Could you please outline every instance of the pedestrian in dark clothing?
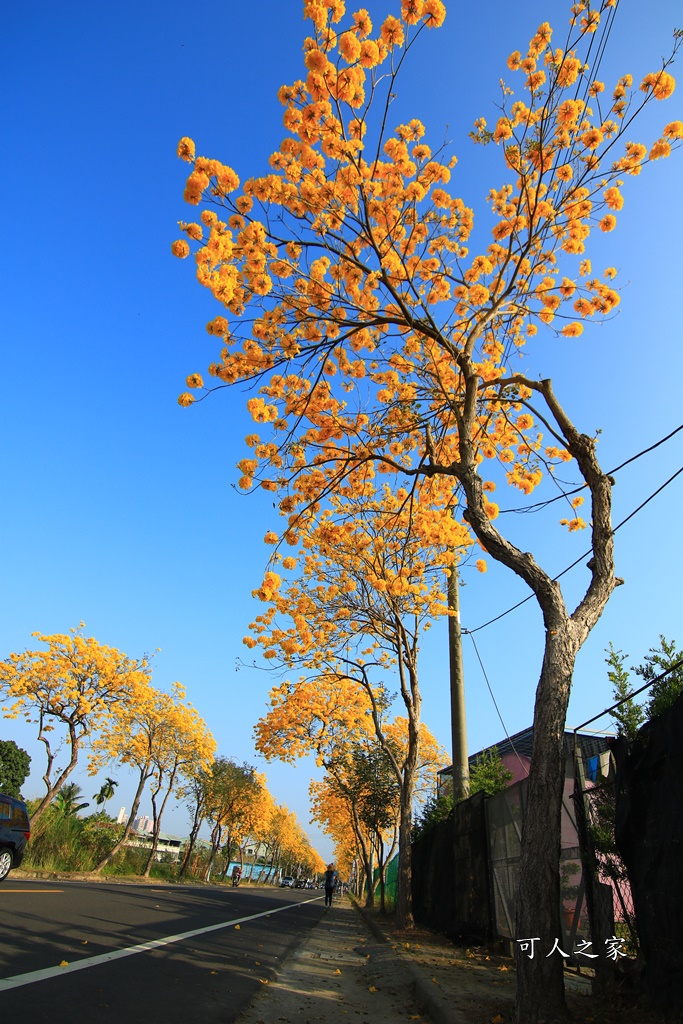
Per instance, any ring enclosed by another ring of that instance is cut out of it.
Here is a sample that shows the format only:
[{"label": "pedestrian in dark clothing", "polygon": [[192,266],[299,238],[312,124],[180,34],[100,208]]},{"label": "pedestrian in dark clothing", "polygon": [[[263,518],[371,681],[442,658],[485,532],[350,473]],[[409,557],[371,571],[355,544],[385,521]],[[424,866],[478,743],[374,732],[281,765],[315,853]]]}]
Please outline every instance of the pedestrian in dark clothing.
[{"label": "pedestrian in dark clothing", "polygon": [[325,906],[331,906],[333,894],[336,888],[337,882],[337,874],[333,864],[329,864],[326,869],[324,878],[325,888]]}]

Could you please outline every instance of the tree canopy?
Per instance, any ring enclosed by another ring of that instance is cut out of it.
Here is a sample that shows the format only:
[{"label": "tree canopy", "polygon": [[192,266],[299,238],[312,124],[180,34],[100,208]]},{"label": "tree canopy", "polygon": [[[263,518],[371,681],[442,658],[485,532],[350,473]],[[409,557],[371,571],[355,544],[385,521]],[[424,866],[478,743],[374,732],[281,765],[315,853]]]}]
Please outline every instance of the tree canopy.
[{"label": "tree canopy", "polygon": [[[181,406],[238,381],[254,388],[246,404],[259,431],[246,438],[253,455],[240,461],[240,486],[275,493],[285,526],[266,535],[266,542],[305,546],[311,524],[331,495],[362,492],[378,473],[406,503],[435,507],[434,528],[443,548],[454,517],[465,539],[516,573],[531,589],[542,611],[545,646],[534,711],[534,745],[522,847],[517,934],[539,936],[550,948],[559,928],[560,807],[564,764],[562,737],[576,657],[616,587],[610,477],[599,465],[595,437],[574,424],[548,377],[524,373],[521,351],[551,339],[577,346],[586,324],[611,315],[620,303],[615,266],[596,269],[588,251],[591,232],[612,233],[625,202],[623,183],[671,152],[683,137],[683,121],[671,120],[648,142],[634,141],[634,121],[649,102],[669,99],[676,85],[669,69],[679,43],[637,84],[629,73],[605,83],[599,73],[617,12],[616,0],[574,3],[564,32],[543,21],[525,46],[511,50],[500,86],[496,124],[477,118],[470,138],[500,154],[497,175],[478,198],[492,227],[479,229],[480,210],[453,189],[457,160],[441,143],[430,147],[418,116],[392,127],[391,107],[406,59],[447,16],[442,0],[406,0],[375,29],[367,9],[347,17],[344,0],[305,0],[304,15],[311,22],[301,79],[280,89],[286,136],[270,158],[268,170],[242,181],[230,165],[198,154],[190,137],[182,138],[177,154],[192,166],[185,188],[185,201],[201,211],[171,248],[182,259],[193,251],[198,278],[223,308],[207,327],[219,346],[206,388],[201,373],[190,373]],[[508,537],[492,495],[501,482],[528,499],[545,476],[553,480],[565,510],[559,522],[571,532],[589,530],[588,584],[573,610],[567,607],[560,583]],[[565,1015],[561,960],[518,957],[518,1015],[525,1023]],[[567,462],[580,478],[578,490],[566,488],[554,471]]]}]

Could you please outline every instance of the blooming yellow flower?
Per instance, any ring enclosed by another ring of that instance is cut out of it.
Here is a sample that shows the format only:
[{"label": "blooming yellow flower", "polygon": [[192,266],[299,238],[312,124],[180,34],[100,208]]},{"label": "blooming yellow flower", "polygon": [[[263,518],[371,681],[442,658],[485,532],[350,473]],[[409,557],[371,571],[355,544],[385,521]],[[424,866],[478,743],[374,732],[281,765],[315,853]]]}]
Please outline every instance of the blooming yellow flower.
[{"label": "blooming yellow flower", "polygon": [[577,517],[570,520],[564,519],[560,519],[560,525],[567,526],[570,532],[571,532],[586,528],[586,523],[582,518]]},{"label": "blooming yellow flower", "polygon": [[171,246],[171,250],[174,255],[179,258],[184,258],[188,256],[190,249],[188,242],[184,238],[173,242]]},{"label": "blooming yellow flower", "polygon": [[618,188],[614,186],[606,189],[604,195],[605,200],[609,209],[618,211],[622,209],[624,202],[623,196]]},{"label": "blooming yellow flower", "polygon": [[182,393],[178,398],[178,404],[182,407],[189,407],[193,403],[195,399],[191,394],[187,393]]},{"label": "blooming yellow flower", "polygon": [[381,27],[380,34],[383,41],[389,48],[398,47],[402,46],[404,42],[404,35],[403,28],[400,21],[390,14],[385,20]]},{"label": "blooming yellow flower", "polygon": [[599,225],[602,232],[609,232],[613,230],[616,225],[616,217],[611,214],[604,216],[601,220]]},{"label": "blooming yellow flower", "polygon": [[597,149],[604,139],[603,133],[598,128],[592,128],[587,131],[580,137],[583,144],[587,149],[592,150]]},{"label": "blooming yellow flower", "polygon": [[372,31],[372,22],[368,12],[366,9],[362,9],[353,14],[353,19],[356,26],[356,31],[360,39],[365,39]]},{"label": "blooming yellow flower", "polygon": [[204,384],[202,376],[198,373],[190,374],[186,379],[186,385],[190,388],[198,389],[199,388],[203,388]]},{"label": "blooming yellow flower", "polygon": [[195,157],[195,145],[193,139],[184,136],[178,143],[177,152],[178,157],[188,162],[192,162]]},{"label": "blooming yellow flower", "polygon": [[672,94],[675,89],[675,78],[663,70],[657,73],[652,73],[645,76],[640,86],[640,90],[646,92],[652,91],[655,98],[662,100],[668,98]]},{"label": "blooming yellow flower", "polygon": [[479,559],[475,562],[477,570],[481,573],[485,573],[487,570],[487,564],[484,559]]},{"label": "blooming yellow flower", "polygon": [[439,27],[443,24],[446,16],[446,9],[441,0],[425,0],[424,5],[424,12],[425,22],[428,28]]},{"label": "blooming yellow flower", "polygon": [[677,120],[666,125],[663,131],[663,136],[671,140],[683,138],[683,121]]},{"label": "blooming yellow flower", "polygon": [[340,36],[338,48],[341,55],[347,63],[352,64],[359,60],[361,53],[361,42],[353,31],[349,31],[344,33]]},{"label": "blooming yellow flower", "polygon": [[663,138],[654,143],[650,151],[649,156],[652,161],[663,157],[668,157],[671,152],[671,145]]},{"label": "blooming yellow flower", "polygon": [[415,25],[420,21],[424,14],[424,4],[423,0],[402,0],[401,7],[402,17],[406,24],[411,25]]},{"label": "blooming yellow flower", "polygon": [[579,322],[574,321],[564,326],[561,331],[561,334],[567,337],[579,337],[583,332],[583,325]]}]

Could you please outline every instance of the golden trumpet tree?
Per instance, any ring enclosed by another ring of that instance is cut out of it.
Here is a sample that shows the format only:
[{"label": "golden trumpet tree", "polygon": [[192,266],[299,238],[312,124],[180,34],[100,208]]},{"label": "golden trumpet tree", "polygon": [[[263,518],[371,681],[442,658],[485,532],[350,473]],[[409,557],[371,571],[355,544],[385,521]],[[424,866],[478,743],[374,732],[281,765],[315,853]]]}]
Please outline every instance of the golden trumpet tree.
[{"label": "golden trumpet tree", "polygon": [[[607,83],[598,74],[617,14],[617,0],[577,0],[558,34],[546,21],[507,60],[495,124],[478,119],[472,135],[500,153],[500,173],[480,197],[494,219],[488,239],[474,232],[474,209],[451,186],[455,160],[429,146],[417,116],[393,127],[389,104],[400,89],[401,71],[417,41],[442,24],[446,14],[442,0],[405,0],[376,28],[366,9],[347,17],[344,0],[306,0],[303,11],[311,23],[301,79],[280,89],[286,133],[264,173],[244,180],[221,160],[195,155],[194,142],[184,137],[177,151],[191,166],[184,197],[199,212],[172,249],[181,258],[194,251],[197,277],[223,307],[207,328],[221,346],[208,372],[218,387],[248,380],[259,387],[247,404],[259,431],[247,438],[253,454],[239,463],[244,488],[256,483],[278,495],[288,540],[295,544],[306,509],[360,474],[383,471],[400,481],[441,476],[452,480],[464,505],[463,518],[482,547],[527,583],[542,610],[545,647],[534,711],[534,745],[522,854],[516,935],[537,937],[549,949],[559,931],[559,828],[564,762],[562,736],[575,659],[616,585],[611,518],[611,481],[598,462],[595,439],[573,423],[547,376],[526,375],[513,363],[516,351],[550,337],[576,345],[586,324],[612,314],[620,300],[613,268],[594,270],[588,253],[592,231],[612,232],[624,204],[623,184],[653,162],[668,156],[683,136],[683,121],[671,120],[647,143],[637,140],[634,121],[648,103],[667,99],[675,88],[668,57],[636,83],[629,74]],[[583,481],[589,516],[580,516],[581,495],[569,497],[563,524],[571,531],[587,527],[592,549],[586,590],[574,608],[567,607],[560,583],[508,537],[497,521],[498,505],[490,498],[496,473],[522,495],[530,495],[545,473],[566,461]],[[521,956],[518,963],[517,1016],[525,1024],[565,1015],[561,958]],[[192,373],[181,405],[206,392],[201,374]]]},{"label": "golden trumpet tree", "polygon": [[400,820],[400,787],[392,766],[385,752],[379,744],[355,742],[346,753],[329,765],[323,783],[318,786],[312,783],[313,816],[330,827],[330,813],[326,806],[327,800],[332,799],[332,819],[342,811],[347,834],[355,837],[356,853],[364,868],[367,907],[374,906],[375,888],[374,871],[377,867],[381,899],[381,911],[385,911],[385,866],[394,854],[397,845]]},{"label": "golden trumpet tree", "polygon": [[258,799],[263,780],[251,765],[244,763],[240,765],[232,759],[225,757],[217,757],[211,767],[208,782],[207,813],[206,817],[212,826],[211,839],[211,850],[205,878],[209,880],[217,853],[224,845],[226,857],[225,871],[230,863],[232,843],[239,843],[242,837],[249,829],[252,819],[252,807]]},{"label": "golden trumpet tree", "polygon": [[144,872],[148,877],[157,851],[163,814],[170,796],[178,791],[179,787],[209,770],[216,750],[216,742],[196,710],[184,701],[186,690],[178,683],[174,683],[170,694],[161,693],[158,698],[159,728],[156,733],[151,756],[153,769],[152,774],[151,797],[153,813],[152,846]]},{"label": "golden trumpet tree", "polygon": [[291,860],[290,851],[294,846],[298,825],[295,814],[282,805],[275,804],[260,836],[260,840],[268,852],[269,860],[265,881],[270,881],[272,875],[276,875],[283,862],[287,863]]},{"label": "golden trumpet tree", "polygon": [[[420,766],[421,710],[417,654],[423,632],[436,617],[447,612],[443,590],[445,575],[454,559],[453,549],[466,543],[467,530],[446,509],[452,495],[449,487],[444,496],[430,483],[393,494],[385,486],[376,491],[370,479],[360,495],[345,487],[343,495],[331,496],[329,507],[315,515],[309,508],[298,577],[288,584],[271,570],[256,594],[269,605],[267,611],[256,618],[246,645],[262,648],[266,658],[276,657],[285,667],[303,667],[310,675],[272,690],[270,713],[257,727],[257,745],[265,755],[292,758],[313,749],[328,768],[342,755],[343,746],[372,729],[394,772],[400,791],[399,859],[396,912],[402,928],[412,924],[412,890],[410,874],[410,843],[415,779]],[[405,710],[405,743],[393,744],[384,727],[388,684],[382,680],[388,674],[395,675],[399,696]],[[293,567],[294,559],[284,558],[282,568]]]},{"label": "golden trumpet tree", "polygon": [[[0,696],[5,717],[14,718],[21,716],[38,726],[38,738],[47,751],[44,776],[46,792],[30,819],[34,825],[56,797],[76,766],[82,746],[94,732],[103,727],[120,708],[135,704],[148,687],[150,669],[147,659],[132,660],[116,649],[103,645],[93,638],[83,636],[84,622],[67,634],[44,635],[37,632],[32,634],[47,648],[12,654],[0,664]],[[68,748],[68,761],[60,767],[57,763],[63,744]],[[55,746],[53,733],[59,737]]]},{"label": "golden trumpet tree", "polygon": [[[354,823],[352,806],[347,796],[339,790],[330,774],[326,773],[322,780],[312,780],[309,789],[313,819],[320,823],[324,832],[334,841],[334,863],[342,876],[362,883],[363,877],[360,873],[354,878],[353,872],[360,859],[364,867],[366,886],[366,905],[372,905],[370,898],[373,888],[371,874],[369,884],[362,847]],[[367,837],[363,836],[363,842],[368,849]],[[357,895],[361,894],[359,885]]]},{"label": "golden trumpet tree", "polygon": [[[123,833],[116,845],[105,855],[95,869],[98,873],[110,862],[128,839],[138,812],[143,791],[150,780],[156,778],[158,787],[155,797],[155,830],[157,844],[160,819],[156,801],[166,779],[174,787],[181,770],[195,771],[206,765],[213,755],[216,744],[195,710],[181,703],[186,693],[179,683],[174,683],[170,694],[148,686],[137,691],[135,700],[119,706],[106,723],[93,743],[88,768],[89,774],[94,775],[115,760],[137,771],[138,781],[129,816]],[[188,743],[187,750],[181,750],[179,744]]]}]

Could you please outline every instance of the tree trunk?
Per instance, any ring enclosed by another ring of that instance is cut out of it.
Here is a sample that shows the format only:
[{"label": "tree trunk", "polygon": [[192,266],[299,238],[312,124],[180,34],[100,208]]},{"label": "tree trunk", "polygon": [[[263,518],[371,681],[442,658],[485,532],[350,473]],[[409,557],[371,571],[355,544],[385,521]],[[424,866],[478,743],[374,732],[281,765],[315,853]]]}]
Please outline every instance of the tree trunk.
[{"label": "tree trunk", "polygon": [[145,869],[144,876],[148,878],[154,858],[157,851],[161,829],[162,818],[170,795],[175,784],[177,770],[175,769],[170,772],[167,789],[164,795],[161,806],[157,815],[156,802],[156,793],[153,801],[154,821],[152,850],[147,864]]},{"label": "tree trunk", "polygon": [[192,854],[196,845],[197,840],[204,818],[204,813],[199,801],[195,809],[192,828],[190,834],[190,842],[186,848],[182,864],[179,870],[178,877],[182,878],[185,874],[188,868]]},{"label": "tree trunk", "polygon": [[[566,761],[564,728],[577,649],[568,623],[562,628],[548,632],[541,676],[537,690],[533,726],[533,745],[521,849],[520,874],[516,921],[516,949],[517,971],[516,1018],[519,1024],[549,1024],[569,1019],[564,992],[563,958],[556,952],[549,956],[557,937],[561,937],[560,916],[560,884],[561,810]],[[523,940],[536,940],[523,949]]]},{"label": "tree trunk", "polygon": [[213,862],[220,846],[223,832],[221,825],[215,825],[211,835],[212,845],[208,863],[206,868],[204,881],[208,882],[210,878]]},{"label": "tree trunk", "polygon": [[414,921],[412,907],[412,858],[411,843],[412,821],[413,779],[414,772],[404,775],[404,782],[400,792],[400,811],[398,849],[397,893],[396,904],[396,923],[399,928],[405,929],[414,927]]},{"label": "tree trunk", "polygon": [[134,820],[137,815],[143,791],[150,774],[149,766],[146,766],[140,773],[140,778],[131,810],[130,815],[125,827],[123,835],[113,848],[99,863],[94,869],[94,873],[100,873],[107,864],[111,862],[114,857],[122,847],[129,837]]},{"label": "tree trunk", "polygon": [[153,815],[152,845],[143,873],[143,877],[149,877],[152,865],[158,846],[161,816],[157,811],[157,805],[156,800],[161,788],[161,777],[159,777],[159,783],[156,789],[152,791],[151,796]]},{"label": "tree trunk", "polygon": [[56,797],[68,778],[76,767],[81,738],[71,726],[69,727],[71,756],[68,764],[60,774],[53,785],[50,781],[51,773],[56,755],[52,751],[48,740],[42,733],[42,723],[41,726],[41,734],[38,738],[43,742],[47,750],[48,764],[43,778],[46,784],[47,790],[46,794],[32,815],[30,821],[31,827],[34,827]]}]

